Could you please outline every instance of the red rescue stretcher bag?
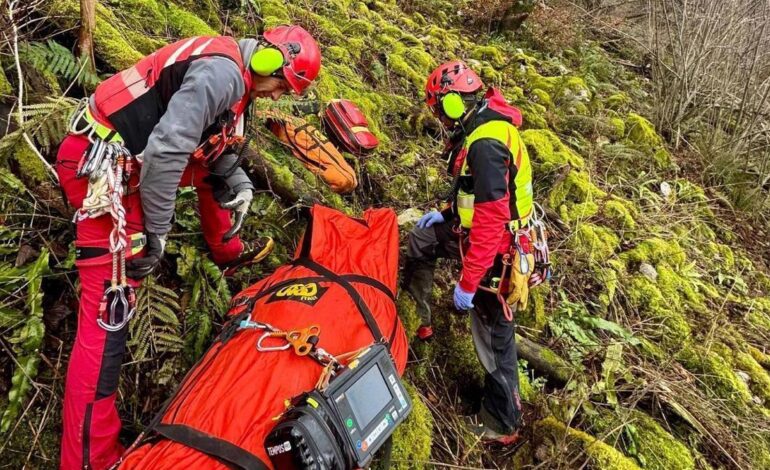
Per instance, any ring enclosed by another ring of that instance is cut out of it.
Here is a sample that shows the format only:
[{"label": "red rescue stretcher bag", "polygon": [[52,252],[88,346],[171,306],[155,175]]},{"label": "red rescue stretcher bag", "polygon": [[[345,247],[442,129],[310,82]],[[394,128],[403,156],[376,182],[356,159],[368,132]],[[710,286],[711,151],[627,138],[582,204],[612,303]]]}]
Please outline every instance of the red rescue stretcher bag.
[{"label": "red rescue stretcher bag", "polygon": [[357,106],[349,100],[340,99],[331,101],[328,105],[322,118],[325,128],[330,139],[339,147],[358,156],[362,156],[371,152],[379,143],[378,138],[368,129],[368,122],[365,116]]},{"label": "red rescue stretcher bag", "polygon": [[267,330],[245,326],[267,324],[276,329],[286,332],[316,327],[315,347],[336,356],[360,350],[374,350],[386,344],[397,376],[403,374],[407,357],[407,339],[394,302],[397,285],[399,237],[395,212],[389,209],[368,209],[359,220],[329,208],[317,205],[312,208],[310,222],[291,262],[238,294],[232,300],[228,321],[210,348],[189,372],[175,393],[137,441],[128,449],[119,463],[120,469],[274,469],[266,448],[266,439],[286,411],[286,402],[315,389],[324,369],[320,363],[290,347],[284,350],[260,351],[257,346]]}]

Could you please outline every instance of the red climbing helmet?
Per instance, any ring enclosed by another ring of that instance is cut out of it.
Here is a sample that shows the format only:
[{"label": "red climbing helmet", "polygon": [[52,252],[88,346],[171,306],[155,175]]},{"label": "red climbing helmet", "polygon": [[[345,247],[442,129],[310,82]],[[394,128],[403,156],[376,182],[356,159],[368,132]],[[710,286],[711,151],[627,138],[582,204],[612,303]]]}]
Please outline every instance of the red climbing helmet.
[{"label": "red climbing helmet", "polygon": [[280,50],[284,57],[284,65],[282,69],[283,76],[296,93],[301,94],[312,82],[318,75],[321,63],[321,54],[317,43],[310,33],[300,26],[290,26],[282,25],[264,32],[263,36],[266,41]]},{"label": "red climbing helmet", "polygon": [[484,86],[482,81],[478,75],[463,62],[459,60],[455,60],[443,64],[436,68],[430,75],[427,80],[425,89],[426,95],[425,99],[428,106],[434,111],[438,102],[438,98],[450,92],[467,93],[472,93],[478,91]]}]

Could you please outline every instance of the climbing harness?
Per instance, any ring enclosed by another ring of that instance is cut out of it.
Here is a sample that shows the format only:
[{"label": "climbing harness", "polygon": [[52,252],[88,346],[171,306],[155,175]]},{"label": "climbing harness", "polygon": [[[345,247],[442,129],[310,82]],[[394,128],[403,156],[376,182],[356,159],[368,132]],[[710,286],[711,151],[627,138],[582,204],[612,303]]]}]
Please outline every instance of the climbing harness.
[{"label": "climbing harness", "polygon": [[[500,275],[491,279],[489,286],[479,286],[480,290],[495,294],[502,307],[506,320],[513,321],[513,305],[517,305],[517,310],[526,308],[528,302],[529,290],[551,279],[552,275],[552,269],[547,241],[547,232],[544,220],[544,210],[539,204],[533,203],[532,215],[527,226],[514,230],[509,229],[512,239],[509,251],[501,255],[502,269]],[[461,261],[465,258],[464,247],[465,230],[461,224],[456,224],[452,229],[457,236]],[[506,298],[503,293],[508,293]]]},{"label": "climbing harness", "polygon": [[134,158],[126,148],[117,141],[110,141],[114,136],[104,139],[98,135],[97,123],[92,119],[83,119],[88,112],[87,101],[84,100],[71,118],[69,128],[70,133],[78,135],[86,135],[91,143],[90,148],[84,153],[77,170],[76,177],[89,177],[88,192],[81,207],[74,215],[74,222],[109,214],[113,222],[113,228],[109,236],[109,250],[112,256],[112,277],[101,299],[96,323],[106,331],[114,332],[123,329],[136,313],[136,294],[134,288],[128,284],[126,273],[126,253],[132,249],[133,237],[129,238],[126,231],[126,213],[123,205],[124,187],[133,170]]}]

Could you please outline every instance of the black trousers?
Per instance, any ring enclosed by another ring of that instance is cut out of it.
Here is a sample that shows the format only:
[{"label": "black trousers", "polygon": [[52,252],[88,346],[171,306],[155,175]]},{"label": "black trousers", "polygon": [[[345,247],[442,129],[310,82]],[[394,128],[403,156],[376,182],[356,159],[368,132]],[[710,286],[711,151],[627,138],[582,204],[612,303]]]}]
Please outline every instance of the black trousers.
[{"label": "black trousers", "polygon": [[[518,388],[518,370],[515,340],[515,324],[506,319],[501,305],[496,295],[479,289],[473,299],[475,307],[471,313],[472,334],[477,355],[486,372],[485,378],[482,417],[489,414],[496,422],[485,424],[500,433],[507,434],[518,428],[521,417],[521,406]],[[451,221],[423,229],[415,228],[409,233],[407,255],[403,276],[403,285],[415,300],[423,325],[431,325],[431,308],[430,304],[436,260],[440,258],[461,259],[458,235],[453,232]]]}]

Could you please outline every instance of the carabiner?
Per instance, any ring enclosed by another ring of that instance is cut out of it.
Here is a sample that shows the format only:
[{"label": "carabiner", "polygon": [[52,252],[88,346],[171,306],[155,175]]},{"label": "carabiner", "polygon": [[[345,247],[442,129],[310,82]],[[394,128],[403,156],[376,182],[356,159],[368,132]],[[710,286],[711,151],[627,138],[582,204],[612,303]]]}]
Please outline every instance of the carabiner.
[{"label": "carabiner", "polygon": [[[115,294],[105,312],[101,312],[97,319],[97,324],[103,329],[109,332],[114,332],[119,331],[125,327],[134,315],[136,311],[135,305],[131,305],[131,303],[126,296],[126,291],[125,286],[115,285],[107,288],[104,294],[105,300],[111,294]],[[119,321],[116,314],[119,307],[123,313],[122,317]],[[103,313],[107,313],[107,322],[102,319]]]},{"label": "carabiner", "polygon": [[276,332],[267,331],[261,336],[257,342],[256,346],[258,351],[262,352],[281,351],[289,349],[293,345],[287,341],[284,345],[278,346],[263,346],[262,344],[265,339],[273,337],[286,339],[285,334],[278,335],[274,334]]}]

